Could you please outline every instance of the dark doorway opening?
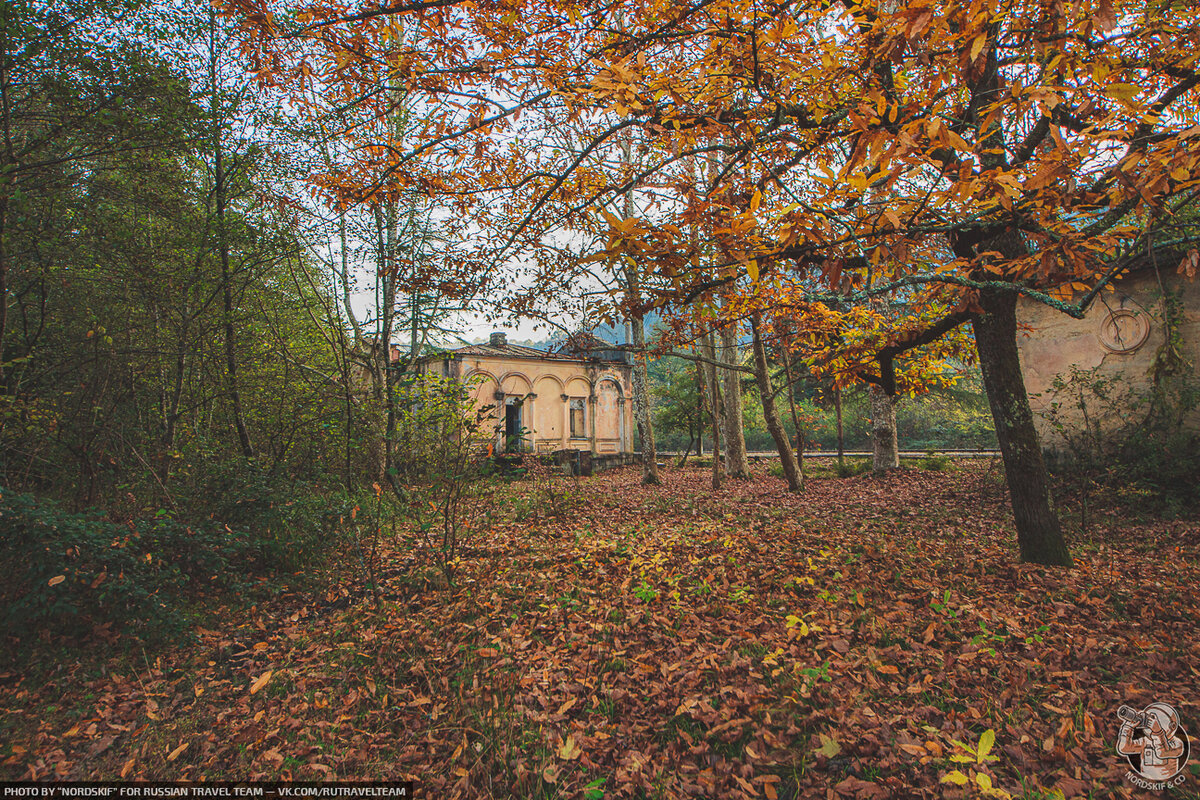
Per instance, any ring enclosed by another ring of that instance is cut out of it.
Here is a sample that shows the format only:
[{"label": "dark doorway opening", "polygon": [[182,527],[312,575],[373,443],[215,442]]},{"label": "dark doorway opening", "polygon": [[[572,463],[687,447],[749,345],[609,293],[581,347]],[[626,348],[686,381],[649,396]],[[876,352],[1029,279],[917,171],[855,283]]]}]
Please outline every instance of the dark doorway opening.
[{"label": "dark doorway opening", "polygon": [[522,412],[523,406],[521,400],[515,398],[508,401],[505,406],[504,441],[504,452],[521,452],[522,448],[523,428]]}]

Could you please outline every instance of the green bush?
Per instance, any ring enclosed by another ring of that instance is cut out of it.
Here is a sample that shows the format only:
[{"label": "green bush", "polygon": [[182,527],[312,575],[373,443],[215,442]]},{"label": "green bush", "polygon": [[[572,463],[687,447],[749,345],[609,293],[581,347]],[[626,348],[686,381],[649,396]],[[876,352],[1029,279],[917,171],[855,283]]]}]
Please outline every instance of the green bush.
[{"label": "green bush", "polygon": [[240,546],[235,535],[221,535],[213,526],[187,527],[165,516],[135,525],[114,524],[91,513],[73,513],[53,501],[5,492],[0,502],[0,560],[9,576],[2,589],[4,626],[18,635],[38,631],[53,634],[80,634],[101,623],[110,623],[150,640],[172,637],[183,629],[187,620],[181,612],[180,600],[189,584],[228,581],[227,565]]},{"label": "green bush", "polygon": [[950,470],[953,464],[953,460],[950,456],[936,454],[930,451],[926,456],[918,461],[919,468],[925,470],[938,472],[942,472]]},{"label": "green bush", "polygon": [[1091,495],[1097,488],[1106,488],[1115,496],[1142,509],[1167,516],[1176,516],[1200,507],[1196,478],[1200,473],[1200,436],[1188,428],[1200,407],[1200,384],[1187,363],[1162,375],[1147,389],[1132,388],[1119,376],[1105,374],[1099,368],[1085,369],[1073,367],[1068,375],[1057,377],[1051,387],[1052,399],[1041,414],[1053,433],[1056,448],[1048,461],[1054,472],[1073,484],[1081,504],[1081,522],[1086,528]]},{"label": "green bush", "polygon": [[833,473],[840,478],[849,478],[864,474],[872,470],[872,462],[868,459],[849,459],[842,462],[834,462],[832,466]]},{"label": "green bush", "polygon": [[[811,462],[806,463],[806,471],[809,477],[818,478],[849,478],[864,474],[871,471],[872,467],[870,459],[854,458],[849,458],[840,463],[832,459],[823,461]],[[771,463],[767,466],[767,473],[778,478],[784,478],[782,465],[776,461]]]},{"label": "green bush", "polygon": [[294,572],[312,563],[329,544],[339,500],[336,492],[329,492],[314,482],[294,480],[283,474],[266,469],[254,461],[240,458],[228,458],[205,463],[183,493],[176,498],[179,511],[171,516],[189,520],[206,520],[233,530],[247,532],[246,545],[239,557],[249,559],[243,569]]},{"label": "green bush", "polygon": [[77,635],[103,624],[150,642],[175,638],[189,627],[194,602],[215,592],[243,592],[263,577],[311,563],[318,551],[329,545],[340,526],[337,499],[307,489],[290,497],[266,478],[256,484],[253,470],[247,470],[247,483],[222,494],[216,483],[197,489],[189,502],[208,496],[211,504],[205,517],[197,509],[159,510],[153,517],[122,523],[112,522],[94,511],[73,512],[55,500],[6,491],[0,494],[0,565],[9,577],[0,590],[0,617],[6,629],[22,636],[42,632],[53,635]]},{"label": "green bush", "polygon": [[[897,429],[901,448],[906,450],[995,448],[997,444],[990,410],[977,369],[966,370],[956,386],[936,388],[916,398],[904,398],[897,406]],[[689,366],[681,369],[668,357],[655,363],[659,374],[654,383],[656,439],[659,450],[681,452],[688,447],[697,429],[695,390],[683,385],[694,370]],[[817,393],[807,386],[798,391],[795,409],[803,427],[807,450],[835,451],[837,447],[837,421],[832,397],[829,392]],[[843,442],[845,450],[869,450],[871,446],[868,402],[864,388],[860,385],[844,390],[841,397]],[[746,446],[750,452],[773,452],[776,445],[766,428],[756,390],[746,391],[743,400]],[[781,421],[791,441],[795,440],[794,424],[785,394],[780,399]],[[710,428],[707,422],[703,425],[705,448],[711,447]]]},{"label": "green bush", "polygon": [[1108,484],[1116,489],[1119,495],[1123,492],[1140,504],[1148,502],[1149,508],[1167,517],[1177,517],[1200,507],[1200,490],[1197,486],[1197,478],[1200,474],[1200,436],[1177,428],[1144,426],[1135,435],[1127,439],[1117,451],[1114,463],[1109,467]]}]

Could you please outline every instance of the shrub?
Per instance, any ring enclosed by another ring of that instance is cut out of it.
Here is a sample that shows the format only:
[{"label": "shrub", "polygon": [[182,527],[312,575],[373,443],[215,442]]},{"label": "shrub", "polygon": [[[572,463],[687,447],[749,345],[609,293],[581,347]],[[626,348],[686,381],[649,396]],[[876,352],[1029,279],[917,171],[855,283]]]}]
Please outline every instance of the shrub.
[{"label": "shrub", "polygon": [[919,468],[930,471],[941,472],[947,471],[953,466],[953,460],[950,456],[928,452],[918,463]]},{"label": "shrub", "polygon": [[1108,482],[1119,493],[1126,492],[1134,496],[1148,497],[1152,509],[1166,516],[1175,517],[1200,507],[1200,491],[1195,484],[1200,473],[1200,436],[1177,428],[1161,427],[1142,428],[1137,435],[1125,440],[1116,451],[1115,463],[1110,466]]},{"label": "shrub", "polygon": [[842,462],[835,462],[832,468],[834,473],[840,478],[849,478],[864,474],[871,471],[872,465],[870,459],[849,459]]},{"label": "shrub", "polygon": [[1135,390],[1116,377],[1103,375],[1098,368],[1086,370],[1073,367],[1067,376],[1058,376],[1052,385],[1054,399],[1041,414],[1056,435],[1060,449],[1050,461],[1057,472],[1073,482],[1080,496],[1082,527],[1087,528],[1090,497],[1095,488],[1107,488],[1119,497],[1136,498],[1139,506],[1170,517],[1200,505],[1200,493],[1196,489],[1196,477],[1200,472],[1200,437],[1186,426],[1200,405],[1200,388],[1187,365],[1176,373],[1159,376],[1148,390]]},{"label": "shrub", "polygon": [[0,591],[4,627],[22,636],[41,631],[52,635],[78,635],[105,624],[148,641],[172,639],[188,629],[193,601],[220,591],[246,591],[261,577],[311,563],[318,552],[329,545],[339,524],[330,498],[305,485],[291,493],[255,467],[243,465],[216,471],[210,479],[178,499],[179,511],[162,509],[152,516],[118,524],[93,511],[76,512],[51,499],[18,493],[0,492],[0,562],[9,577]]},{"label": "shrub", "polygon": [[179,519],[205,520],[241,533],[245,545],[238,557],[250,560],[241,566],[243,570],[295,572],[313,563],[329,545],[336,523],[337,496],[313,482],[295,480],[245,458],[228,458],[206,462],[195,479],[176,499],[179,510],[171,515]]},{"label": "shrub", "polygon": [[[487,527],[501,461],[493,457],[493,444],[496,433],[490,407],[477,408],[473,397],[476,385],[430,373],[408,376],[405,384],[397,388],[397,428],[405,447],[411,448],[411,465],[405,474],[408,483],[400,484],[399,475],[389,476],[389,483],[397,499],[405,505],[423,555],[441,571],[448,587],[454,585],[454,578],[468,540],[478,536]],[[367,560],[368,579],[374,585],[374,560]]]},{"label": "shrub", "polygon": [[[819,462],[806,464],[806,472],[810,477],[819,478],[827,478],[834,477],[843,479],[857,476],[870,472],[872,467],[870,459],[854,458],[848,458],[841,462],[830,459],[823,463]],[[782,465],[776,461],[767,466],[767,473],[778,478],[784,478]]]},{"label": "shrub", "polygon": [[166,516],[126,525],[109,522],[92,513],[75,513],[62,508],[57,502],[6,492],[0,500],[0,559],[9,574],[2,591],[4,627],[19,634],[39,631],[54,634],[77,634],[106,622],[149,640],[168,638],[181,632],[188,623],[180,602],[189,586],[227,583],[232,575],[228,569],[244,547],[244,539],[213,524],[188,527]]}]

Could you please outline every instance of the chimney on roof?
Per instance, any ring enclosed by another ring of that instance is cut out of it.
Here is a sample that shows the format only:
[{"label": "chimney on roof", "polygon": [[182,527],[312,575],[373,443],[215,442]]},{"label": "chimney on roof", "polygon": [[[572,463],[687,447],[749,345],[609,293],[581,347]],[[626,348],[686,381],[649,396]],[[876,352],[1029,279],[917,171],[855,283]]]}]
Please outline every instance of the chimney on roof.
[{"label": "chimney on roof", "polygon": [[503,347],[507,345],[506,333],[502,331],[498,331],[490,334],[489,344],[492,346]]}]

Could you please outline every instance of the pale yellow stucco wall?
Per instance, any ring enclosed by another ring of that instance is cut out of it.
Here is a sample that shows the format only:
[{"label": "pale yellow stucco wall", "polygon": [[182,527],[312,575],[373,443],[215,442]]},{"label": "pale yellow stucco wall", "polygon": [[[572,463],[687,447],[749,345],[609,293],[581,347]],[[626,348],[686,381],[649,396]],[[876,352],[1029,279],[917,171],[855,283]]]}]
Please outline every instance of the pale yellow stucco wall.
[{"label": "pale yellow stucco wall", "polygon": [[[1165,340],[1163,290],[1182,293],[1183,317],[1180,331],[1184,356],[1194,365],[1200,365],[1200,282],[1190,281],[1171,272],[1162,272],[1162,284],[1152,270],[1124,280],[1097,299],[1083,320],[1077,320],[1042,304],[1022,299],[1018,308],[1019,333],[1018,342],[1026,386],[1044,447],[1059,450],[1063,441],[1046,417],[1053,403],[1059,403],[1061,419],[1079,429],[1084,423],[1084,411],[1078,408],[1077,394],[1053,389],[1056,375],[1068,380],[1073,366],[1083,371],[1095,370],[1098,377],[1112,380],[1115,388],[1127,397],[1146,394],[1153,383],[1150,373],[1155,357]],[[1103,430],[1114,430],[1134,416],[1133,406],[1118,404],[1117,418],[1103,417],[1100,421]],[[1091,399],[1089,413],[1102,412],[1106,403]],[[1193,416],[1189,423],[1200,428],[1200,420]]]},{"label": "pale yellow stucco wall", "polygon": [[[631,368],[617,363],[552,359],[508,358],[485,355],[462,354],[449,361],[430,361],[424,368],[442,372],[448,368],[452,376],[464,381],[478,380],[475,396],[480,409],[492,405],[498,430],[497,446],[504,440],[498,431],[504,419],[503,405],[511,397],[521,401],[523,427],[529,430],[525,445],[537,452],[565,449],[588,450],[598,453],[629,453],[633,451],[634,427],[631,394]],[[584,436],[571,437],[569,411],[570,399],[583,399],[585,409]]]}]

